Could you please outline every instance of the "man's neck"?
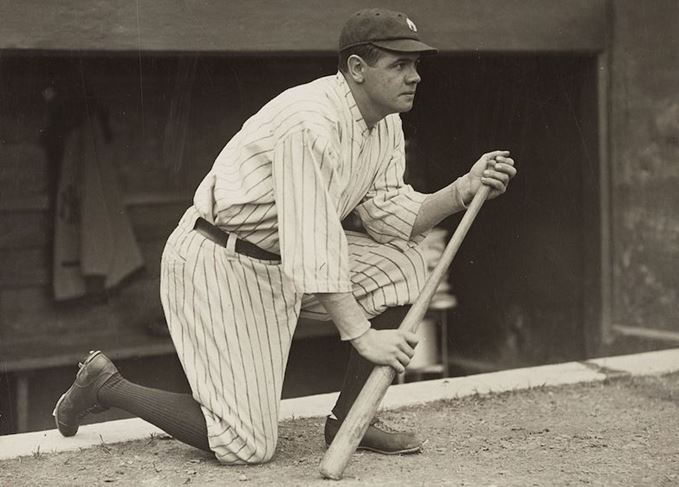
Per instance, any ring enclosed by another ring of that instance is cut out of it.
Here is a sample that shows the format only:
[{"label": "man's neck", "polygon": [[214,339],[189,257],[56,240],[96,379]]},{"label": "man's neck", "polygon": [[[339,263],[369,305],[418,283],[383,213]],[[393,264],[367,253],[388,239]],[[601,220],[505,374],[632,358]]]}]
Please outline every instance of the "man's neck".
[{"label": "man's neck", "polygon": [[345,75],[344,77],[350,89],[359,110],[368,128],[372,128],[387,115],[378,110],[371,101],[368,96],[362,88],[360,84],[355,83],[350,77]]}]

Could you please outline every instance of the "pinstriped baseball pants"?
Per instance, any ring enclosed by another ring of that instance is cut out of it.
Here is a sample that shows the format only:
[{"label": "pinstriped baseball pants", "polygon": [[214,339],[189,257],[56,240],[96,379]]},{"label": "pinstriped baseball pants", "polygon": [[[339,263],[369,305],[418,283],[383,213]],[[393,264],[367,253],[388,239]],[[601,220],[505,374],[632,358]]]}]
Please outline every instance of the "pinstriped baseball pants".
[{"label": "pinstriped baseball pants", "polygon": [[[297,293],[283,274],[280,263],[249,258],[217,245],[192,230],[198,213],[192,207],[186,213],[166,244],[161,261],[161,298],[171,336],[195,398],[201,405],[206,421],[210,446],[219,461],[226,464],[267,462],[275,453],[281,390],[291,342],[300,312],[318,319],[327,319],[321,305],[311,297]],[[369,318],[381,313],[385,308],[411,303],[418,295],[426,276],[426,265],[420,249],[415,247],[404,252],[391,246],[379,244],[366,236],[348,232],[353,290],[355,296]]]}]

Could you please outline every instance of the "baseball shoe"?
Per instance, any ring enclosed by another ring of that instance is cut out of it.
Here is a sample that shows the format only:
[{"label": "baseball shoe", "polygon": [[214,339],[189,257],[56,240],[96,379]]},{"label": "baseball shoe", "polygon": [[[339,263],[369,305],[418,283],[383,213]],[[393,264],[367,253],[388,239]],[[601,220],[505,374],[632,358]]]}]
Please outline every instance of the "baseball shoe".
[{"label": "baseball shoe", "polygon": [[[417,438],[415,434],[411,432],[402,432],[395,430],[376,418],[374,418],[368,427],[357,449],[367,450],[387,455],[392,455],[414,453],[420,452],[422,448],[423,442]],[[341,425],[340,420],[327,416],[324,431],[326,445],[329,446],[335,437]]]},{"label": "baseball shoe", "polygon": [[58,429],[62,435],[67,437],[74,436],[77,432],[81,421],[88,413],[98,413],[109,409],[98,404],[97,393],[100,387],[112,376],[119,372],[114,364],[103,354],[99,351],[91,351],[78,365],[79,369],[74,382],[67,392],[62,395],[56,404],[53,414]]}]

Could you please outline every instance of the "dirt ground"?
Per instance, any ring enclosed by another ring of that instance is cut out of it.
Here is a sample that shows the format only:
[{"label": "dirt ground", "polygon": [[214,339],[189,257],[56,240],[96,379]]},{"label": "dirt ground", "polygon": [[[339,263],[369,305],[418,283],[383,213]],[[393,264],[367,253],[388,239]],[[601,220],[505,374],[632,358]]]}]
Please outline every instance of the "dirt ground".
[{"label": "dirt ground", "polygon": [[380,416],[399,427],[416,427],[428,441],[422,454],[390,457],[369,453],[355,453],[341,482],[320,479],[317,468],[325,449],[322,440],[322,419],[301,419],[281,423],[278,453],[270,464],[258,466],[228,467],[220,465],[206,454],[169,439],[156,437],[134,442],[106,445],[77,452],[41,454],[0,462],[0,486],[86,486],[99,485],[144,486],[270,485],[281,486],[319,485],[468,486],[679,486],[679,373],[660,377],[614,379],[604,384],[586,384],[555,388],[539,388],[496,395],[470,397],[384,412]]}]

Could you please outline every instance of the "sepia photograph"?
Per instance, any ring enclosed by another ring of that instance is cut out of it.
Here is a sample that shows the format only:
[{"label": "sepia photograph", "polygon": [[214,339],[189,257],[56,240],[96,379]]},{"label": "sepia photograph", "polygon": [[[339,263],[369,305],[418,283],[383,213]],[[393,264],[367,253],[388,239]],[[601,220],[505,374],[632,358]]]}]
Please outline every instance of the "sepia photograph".
[{"label": "sepia photograph", "polygon": [[679,486],[679,191],[679,2],[672,0],[351,0],[0,0],[0,485],[10,487],[245,485],[260,486],[631,486]]}]

